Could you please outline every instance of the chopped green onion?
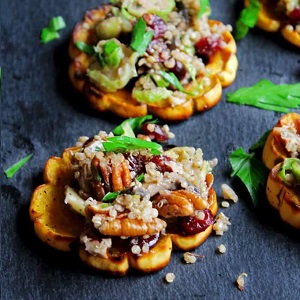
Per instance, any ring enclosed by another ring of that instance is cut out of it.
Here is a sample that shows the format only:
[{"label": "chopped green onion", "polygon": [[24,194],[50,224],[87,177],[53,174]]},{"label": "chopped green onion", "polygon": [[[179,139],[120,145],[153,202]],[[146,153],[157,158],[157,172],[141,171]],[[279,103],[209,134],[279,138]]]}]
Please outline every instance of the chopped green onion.
[{"label": "chopped green onion", "polygon": [[16,163],[14,164],[5,171],[5,174],[7,178],[11,178],[17,171],[25,165],[32,156],[32,154],[29,155],[20,160]]},{"label": "chopped green onion", "polygon": [[141,174],[137,176],[136,179],[137,181],[142,182],[144,181],[144,176],[145,178],[144,174]]},{"label": "chopped green onion", "polygon": [[293,180],[299,181],[300,184],[300,159],[294,158],[286,158],[283,163],[281,169],[279,173],[280,178],[286,183],[288,184],[290,183],[291,177],[286,175],[291,174],[293,174]]},{"label": "chopped green onion", "polygon": [[180,91],[186,94],[189,94],[190,96],[190,93],[186,91],[185,90],[181,84],[179,80],[174,73],[170,72],[167,72],[160,70],[158,72],[159,76],[160,75],[167,81],[172,85],[178,89]]},{"label": "chopped green onion", "polygon": [[63,18],[64,17],[58,16],[56,17],[55,17],[50,20],[49,29],[54,30],[52,31],[56,31],[64,29],[66,26],[65,22]]},{"label": "chopped green onion", "polygon": [[132,37],[130,45],[133,50],[137,52],[141,55],[143,55],[152,39],[153,34],[153,30],[146,31],[146,23],[142,18],[138,18],[138,19],[133,28],[132,35]]},{"label": "chopped green onion", "polygon": [[45,44],[51,41],[59,38],[60,37],[59,33],[48,28],[43,28],[41,34],[41,41],[44,45]]},{"label": "chopped green onion", "polygon": [[91,55],[95,54],[95,51],[94,46],[86,44],[85,42],[80,41],[76,41],[75,44],[76,47],[83,52],[87,54]]},{"label": "chopped green onion", "polygon": [[150,153],[155,154],[161,154],[161,145],[157,143],[143,140],[142,139],[124,136],[116,136],[112,137],[108,137],[106,141],[102,143],[105,150],[109,152],[125,152],[129,150],[147,149],[151,149]]},{"label": "chopped green onion", "polygon": [[109,192],[106,194],[105,195],[102,200],[102,202],[108,203],[111,202],[116,199],[121,192],[122,191],[117,191],[119,192]]}]

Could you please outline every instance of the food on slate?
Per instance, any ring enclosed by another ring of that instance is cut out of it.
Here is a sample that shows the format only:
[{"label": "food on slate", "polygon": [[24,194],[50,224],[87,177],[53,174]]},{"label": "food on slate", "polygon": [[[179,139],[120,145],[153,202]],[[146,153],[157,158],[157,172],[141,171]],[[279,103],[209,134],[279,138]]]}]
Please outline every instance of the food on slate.
[{"label": "food on slate", "polygon": [[[262,29],[269,32],[275,32],[280,31],[283,37],[289,42],[293,44],[298,47],[300,47],[300,0],[259,0],[260,8],[256,25]],[[249,5],[250,0],[245,0],[245,4]]]},{"label": "food on slate", "polygon": [[92,137],[80,137],[75,147],[65,149],[61,158],[51,157],[45,165],[44,175],[46,183],[36,188],[33,194],[30,207],[30,214],[36,233],[40,239],[54,248],[64,251],[69,251],[74,243],[79,243],[79,254],[82,261],[92,268],[118,275],[123,275],[131,268],[147,273],[161,269],[169,263],[172,249],[189,250],[198,247],[211,233],[217,209],[216,193],[213,188],[213,179],[212,170],[217,160],[208,161],[204,160],[202,150],[191,147],[177,147],[159,144],[154,141],[166,142],[172,135],[167,125],[161,126],[151,120],[151,116],[127,119],[110,133],[102,132]]},{"label": "food on slate", "polygon": [[289,224],[298,229],[300,229],[300,159],[296,158],[285,158],[283,162],[280,163],[273,167],[270,173],[268,178],[266,192],[268,201],[273,207],[279,211],[281,219],[285,222]]},{"label": "food on slate", "polygon": [[234,81],[238,64],[236,56],[236,45],[231,33],[231,25],[227,26],[218,21],[209,19],[207,10],[200,6],[201,1],[197,0],[187,1],[147,1],[126,0],[114,2],[89,11],[85,15],[82,21],[78,23],[74,29],[69,49],[71,61],[69,69],[69,76],[74,87],[84,95],[92,106],[99,111],[110,111],[124,118],[142,116],[150,113],[166,120],[185,120],[194,113],[206,110],[217,104],[221,98],[222,88],[228,86]]},{"label": "food on slate", "polygon": [[269,134],[265,143],[263,150],[263,154],[262,158],[265,165],[270,169],[280,162],[282,162],[285,158],[290,157],[300,158],[300,114],[294,113],[290,113],[282,116],[277,123],[273,128]]}]

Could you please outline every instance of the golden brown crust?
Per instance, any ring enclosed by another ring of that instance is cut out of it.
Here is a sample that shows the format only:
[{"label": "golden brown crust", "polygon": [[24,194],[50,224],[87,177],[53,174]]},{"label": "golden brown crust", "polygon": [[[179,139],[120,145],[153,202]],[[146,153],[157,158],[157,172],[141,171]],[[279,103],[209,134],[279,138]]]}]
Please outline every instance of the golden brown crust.
[{"label": "golden brown crust", "polygon": [[[110,10],[111,5],[105,5],[87,12],[82,21],[76,25],[73,33],[69,48],[69,54],[71,61],[69,68],[69,76],[74,88],[82,93],[93,108],[101,112],[110,111],[124,118],[134,117],[149,114],[153,114],[165,120],[172,121],[180,121],[188,118],[195,113],[204,111],[218,104],[221,98],[222,92],[222,88],[231,84],[235,80],[238,64],[236,53],[236,45],[234,39],[229,31],[224,31],[223,38],[227,44],[226,48],[217,50],[215,54],[210,57],[207,67],[211,74],[210,79],[211,83],[205,87],[204,93],[197,97],[187,97],[187,101],[182,104],[174,106],[159,106],[143,104],[138,102],[131,97],[131,91],[124,89],[111,93],[101,91],[89,81],[86,75],[89,63],[89,55],[79,51],[75,45],[76,40],[91,44],[95,43],[95,32],[94,27],[97,22],[105,17]],[[210,27],[216,24],[221,24],[221,22],[213,20],[209,20]],[[189,86],[183,87],[188,90]],[[196,79],[199,81],[200,77]]]},{"label": "golden brown crust", "polygon": [[280,216],[282,220],[297,229],[300,229],[300,200],[299,195],[297,195],[295,190],[286,186],[282,181],[279,176],[279,172],[282,166],[282,162],[273,167],[268,177],[266,189],[266,193],[268,201],[272,207],[279,211]]},{"label": "golden brown crust", "polygon": [[55,157],[50,158],[45,165],[44,174],[45,183],[36,188],[32,196],[29,211],[30,217],[34,225],[34,229],[38,237],[44,242],[52,247],[62,251],[70,251],[72,243],[77,242],[83,227],[84,223],[83,217],[72,211],[68,206],[64,204],[64,193],[65,185],[71,183],[73,176],[73,171],[71,170],[70,157],[70,149],[65,149],[61,158]]},{"label": "golden brown crust", "polygon": [[277,163],[282,162],[285,158],[290,157],[290,153],[286,150],[285,146],[286,142],[282,138],[280,133],[280,129],[287,127],[294,127],[300,136],[300,115],[296,113],[288,113],[280,118],[279,120],[272,129],[265,143],[263,150],[262,159],[267,168],[272,169]]},{"label": "golden brown crust", "polygon": [[[258,19],[256,25],[263,30],[269,32],[275,32],[279,31],[286,40],[295,46],[300,47],[300,35],[295,28],[291,27],[287,27],[288,23],[286,16],[275,11],[275,5],[267,1],[260,1],[260,10],[258,15]],[[245,0],[245,6],[249,6],[249,0]]]}]

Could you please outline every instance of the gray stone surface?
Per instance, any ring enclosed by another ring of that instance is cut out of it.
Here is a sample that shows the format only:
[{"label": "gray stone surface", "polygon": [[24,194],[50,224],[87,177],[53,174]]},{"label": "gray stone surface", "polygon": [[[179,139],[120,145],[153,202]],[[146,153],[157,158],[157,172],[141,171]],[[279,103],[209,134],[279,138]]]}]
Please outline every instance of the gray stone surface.
[{"label": "gray stone surface", "polygon": [[[232,224],[229,231],[222,237],[211,237],[195,252],[206,256],[193,265],[183,264],[181,253],[173,253],[171,263],[164,269],[157,273],[145,276],[130,275],[120,279],[110,278],[90,272],[81,265],[76,255],[60,253],[45,246],[35,236],[28,215],[29,202],[34,188],[42,182],[42,172],[45,161],[52,155],[60,155],[63,149],[74,144],[79,136],[96,134],[100,129],[109,130],[119,123],[118,119],[108,114],[100,115],[92,111],[73,90],[67,78],[68,57],[67,52],[69,38],[73,27],[85,11],[98,5],[99,1],[62,0],[58,1],[35,0],[11,1],[1,2],[1,56],[2,78],[1,125],[1,299],[175,299],[300,299],[300,247],[299,234],[281,223],[277,214],[261,199],[262,204],[258,209],[254,209],[245,190],[238,181],[231,181],[228,157],[230,152],[241,146],[246,150],[267,130],[273,126],[281,114],[249,107],[225,103],[225,93],[243,86],[252,85],[262,78],[267,78],[276,83],[294,83],[300,80],[300,61],[299,50],[288,44],[277,34],[266,34],[256,29],[251,31],[246,38],[238,43],[239,68],[236,81],[224,91],[223,97],[218,106],[202,114],[195,115],[185,122],[169,125],[176,136],[175,143],[179,145],[189,145],[202,148],[206,159],[218,157],[219,163],[215,171],[215,188],[221,201],[221,183],[226,182],[234,186],[241,200],[230,208],[220,210],[230,217]],[[241,7],[241,1],[212,1],[212,18],[233,24]],[[61,31],[61,38],[45,45],[39,43],[40,30],[47,25],[50,18],[62,14],[68,27]],[[29,153],[33,153],[32,160],[11,179],[7,179],[3,173],[6,168]],[[248,274],[244,291],[239,291],[235,285],[236,278],[242,271]],[[172,284],[166,284],[163,279],[167,272],[175,272],[176,278]],[[220,243],[225,244],[228,251],[223,255],[216,255],[215,250]]]}]

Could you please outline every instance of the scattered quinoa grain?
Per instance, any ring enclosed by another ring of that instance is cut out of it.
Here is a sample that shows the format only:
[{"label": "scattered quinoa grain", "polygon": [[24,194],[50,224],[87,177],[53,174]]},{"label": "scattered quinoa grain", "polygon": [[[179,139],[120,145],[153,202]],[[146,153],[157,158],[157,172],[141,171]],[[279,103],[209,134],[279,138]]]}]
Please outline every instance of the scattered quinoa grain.
[{"label": "scattered quinoa grain", "polygon": [[183,256],[184,260],[187,264],[192,264],[196,262],[197,260],[197,258],[203,258],[204,256],[205,255],[201,255],[189,252],[185,252]]},{"label": "scattered quinoa grain", "polygon": [[249,276],[247,274],[247,273],[244,272],[240,274],[237,279],[236,282],[238,289],[242,291],[243,289],[244,291],[245,277]]},{"label": "scattered quinoa grain", "polygon": [[165,277],[166,282],[168,283],[172,283],[173,282],[175,278],[175,274],[173,273],[167,273]]},{"label": "scattered quinoa grain", "polygon": [[228,208],[230,206],[228,201],[223,201],[222,200],[221,205],[223,208]]},{"label": "scattered quinoa grain", "polygon": [[218,249],[218,252],[222,254],[224,254],[226,251],[227,250],[224,244],[220,244],[217,249]]}]

